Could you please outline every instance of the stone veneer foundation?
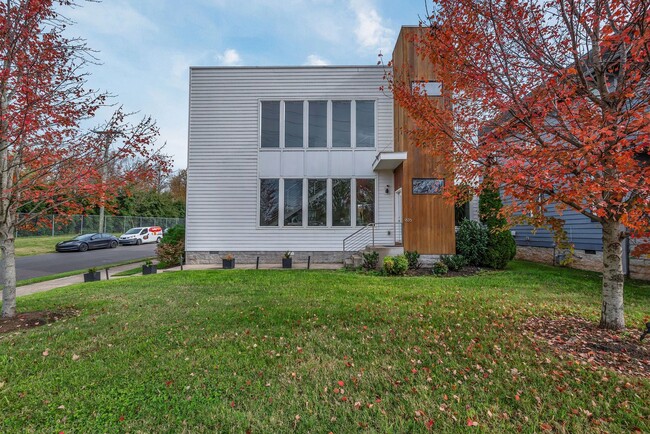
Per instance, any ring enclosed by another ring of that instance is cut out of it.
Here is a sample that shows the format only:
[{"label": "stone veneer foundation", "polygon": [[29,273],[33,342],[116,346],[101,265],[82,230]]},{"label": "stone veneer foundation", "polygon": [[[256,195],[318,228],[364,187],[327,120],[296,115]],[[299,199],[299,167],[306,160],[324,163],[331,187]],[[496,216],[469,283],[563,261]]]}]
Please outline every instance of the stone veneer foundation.
[{"label": "stone veneer foundation", "polygon": [[[516,259],[521,259],[541,263],[550,264],[554,263],[553,259],[554,249],[550,248],[539,247],[517,246],[517,252]],[[594,254],[587,253],[583,250],[575,250],[573,262],[570,267],[585,270],[602,272],[602,261],[603,259],[602,252],[599,251]],[[643,280],[650,280],[650,258],[640,258],[630,257],[629,269],[631,278]]]},{"label": "stone veneer foundation", "polygon": [[[276,264],[281,265],[284,251],[212,251],[208,252],[186,252],[186,264],[221,264],[221,258],[231,253],[236,260],[236,264],[255,264],[258,256],[260,259],[260,264]],[[293,259],[294,263],[306,263],[311,255],[311,263],[340,263],[342,266],[344,258],[351,256],[349,252],[325,251],[313,251],[307,252],[302,251],[298,252],[294,252]]]}]

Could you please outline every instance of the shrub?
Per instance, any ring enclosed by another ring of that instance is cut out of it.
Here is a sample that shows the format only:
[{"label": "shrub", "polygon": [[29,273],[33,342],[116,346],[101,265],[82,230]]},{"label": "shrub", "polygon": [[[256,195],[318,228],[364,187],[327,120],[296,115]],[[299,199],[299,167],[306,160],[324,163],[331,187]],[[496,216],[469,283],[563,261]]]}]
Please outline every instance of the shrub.
[{"label": "shrub", "polygon": [[504,269],[513,257],[516,252],[516,246],[515,241],[510,232],[506,230],[490,234],[487,251],[484,260],[484,265],[496,269]]},{"label": "shrub", "polygon": [[477,222],[465,219],[461,223],[456,236],[457,253],[462,255],[466,260],[468,265],[479,266],[483,264],[485,256],[487,252],[489,233],[486,227]]},{"label": "shrub", "polygon": [[378,252],[374,251],[370,252],[363,253],[363,268],[368,271],[376,269],[379,261],[379,256]]},{"label": "shrub", "polygon": [[401,276],[405,275],[408,268],[408,262],[407,258],[403,255],[399,255],[397,256],[388,256],[384,258],[383,265],[383,272],[388,275],[392,275]]},{"label": "shrub", "polygon": [[417,251],[406,251],[404,254],[408,262],[408,269],[413,270],[420,268],[421,265],[419,261],[420,255]]},{"label": "shrub", "polygon": [[441,256],[441,262],[446,265],[449,271],[459,271],[468,264],[464,256],[459,254],[455,255],[445,255]]},{"label": "shrub", "polygon": [[156,254],[161,268],[165,268],[180,265],[180,261],[185,252],[185,226],[177,225],[170,229],[164,236],[156,250]]},{"label": "shrub", "polygon": [[436,276],[441,276],[447,274],[449,270],[447,266],[442,262],[437,262],[433,264],[432,273]]}]

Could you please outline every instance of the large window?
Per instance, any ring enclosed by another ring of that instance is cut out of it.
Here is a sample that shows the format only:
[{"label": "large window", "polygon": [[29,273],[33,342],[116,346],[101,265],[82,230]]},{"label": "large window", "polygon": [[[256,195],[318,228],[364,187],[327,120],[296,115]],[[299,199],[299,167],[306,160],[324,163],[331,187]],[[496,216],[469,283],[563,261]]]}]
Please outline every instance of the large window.
[{"label": "large window", "polygon": [[351,147],[351,101],[334,101],[332,104],[332,115],[333,119],[332,132],[332,147]]},{"label": "large window", "polygon": [[303,148],[303,101],[287,101],[285,104],[285,147],[290,148]]},{"label": "large window", "polygon": [[[295,101],[261,101],[260,148],[303,148],[305,145],[310,148],[346,148],[351,149],[353,145],[358,148],[372,148],[376,146],[375,127],[375,113],[376,105],[374,100],[333,100]],[[304,113],[307,108],[308,114]]]},{"label": "large window", "polygon": [[260,226],[278,226],[279,196],[279,179],[260,179]]},{"label": "large window", "polygon": [[356,101],[356,147],[375,147],[375,105],[374,101]]},{"label": "large window", "polygon": [[284,226],[302,226],[303,220],[302,216],[303,210],[303,179],[284,179]]},{"label": "large window", "polygon": [[262,106],[261,145],[262,148],[275,148],[279,147],[280,127],[280,101],[265,101],[260,105]]},{"label": "large window", "polygon": [[375,222],[375,179],[356,179],[356,204],[357,208],[356,221],[356,226],[363,226]]},{"label": "large window", "polygon": [[327,147],[327,101],[309,101],[309,148],[323,148]]},{"label": "large window", "polygon": [[[337,227],[364,226],[375,222],[375,192],[376,184],[375,179],[367,178],[356,179],[354,183],[352,179],[292,179],[260,179],[260,226],[305,227]],[[279,215],[279,210],[283,210],[282,219]],[[356,210],[352,209],[352,204],[356,204]]]},{"label": "large window", "polygon": [[327,226],[327,179],[308,179],[308,226]]},{"label": "large window", "polygon": [[351,179],[332,179],[332,226],[351,226]]}]

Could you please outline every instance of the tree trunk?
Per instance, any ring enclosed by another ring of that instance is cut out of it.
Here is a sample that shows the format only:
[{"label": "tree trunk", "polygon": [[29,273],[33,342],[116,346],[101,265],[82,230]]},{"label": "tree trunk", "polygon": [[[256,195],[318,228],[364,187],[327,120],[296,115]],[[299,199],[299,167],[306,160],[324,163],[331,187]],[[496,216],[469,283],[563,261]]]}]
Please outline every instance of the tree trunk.
[{"label": "tree trunk", "polygon": [[624,313],[624,284],[623,261],[623,248],[624,230],[622,225],[617,222],[605,222],[603,225],[603,264],[602,287],[602,307],[600,324],[600,328],[615,330],[621,330],[625,328]]},{"label": "tree trunk", "polygon": [[9,233],[0,234],[0,249],[2,254],[2,258],[0,262],[0,266],[1,270],[0,275],[2,278],[1,282],[3,287],[2,298],[2,318],[10,318],[16,316],[16,274],[14,237],[10,229]]}]

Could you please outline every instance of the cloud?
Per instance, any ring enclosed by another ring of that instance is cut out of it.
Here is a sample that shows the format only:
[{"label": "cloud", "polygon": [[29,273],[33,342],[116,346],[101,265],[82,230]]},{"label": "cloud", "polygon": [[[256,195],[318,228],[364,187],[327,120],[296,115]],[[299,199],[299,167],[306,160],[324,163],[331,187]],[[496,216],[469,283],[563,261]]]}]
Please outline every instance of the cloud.
[{"label": "cloud", "polygon": [[389,52],[395,37],[394,31],[384,25],[382,17],[378,13],[371,0],[350,0],[350,7],[356,15],[356,23],[355,34],[360,47],[365,50],[371,49],[379,51],[383,53]]},{"label": "cloud", "polygon": [[305,65],[312,66],[320,66],[329,65],[330,63],[328,60],[324,59],[319,56],[315,54],[310,54],[307,58]]},{"label": "cloud", "polygon": [[237,66],[242,64],[242,60],[240,54],[234,49],[226,49],[223,53],[216,56],[219,64],[223,66]]},{"label": "cloud", "polygon": [[123,0],[99,3],[94,4],[92,2],[85,6],[64,11],[64,15],[68,16],[74,21],[78,23],[74,28],[85,27],[93,33],[103,35],[115,37],[132,41],[137,40],[149,35],[160,32],[158,26],[146,16],[133,7],[134,6]]}]

